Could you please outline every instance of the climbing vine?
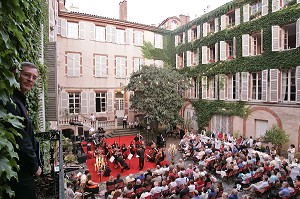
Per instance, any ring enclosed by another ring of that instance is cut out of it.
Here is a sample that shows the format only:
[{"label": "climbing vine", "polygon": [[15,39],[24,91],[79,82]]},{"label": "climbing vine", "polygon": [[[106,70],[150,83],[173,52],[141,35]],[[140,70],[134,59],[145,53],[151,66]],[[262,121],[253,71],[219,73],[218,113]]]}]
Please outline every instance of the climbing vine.
[{"label": "climbing vine", "polygon": [[[19,87],[12,69],[20,67],[20,63],[24,61],[29,61],[35,63],[39,69],[41,78],[38,83],[45,85],[46,78],[46,67],[39,62],[39,55],[41,51],[41,24],[45,24],[47,17],[47,5],[45,0],[12,0],[10,1],[2,1],[0,7],[1,7],[0,14],[1,27],[0,32],[0,46],[1,50],[0,55],[0,76],[1,80],[0,87],[0,100],[4,105],[11,100],[10,97],[12,94],[14,89]],[[6,112],[2,104],[0,104],[0,185],[0,199],[6,191],[11,196],[13,193],[7,182],[12,178],[17,178],[17,174],[15,171],[18,167],[16,161],[17,155],[14,151],[14,147],[16,144],[13,134],[17,135],[16,129],[11,128],[7,129],[5,125],[9,123],[12,127],[21,128],[21,124],[17,118]],[[39,111],[38,100],[39,92],[37,86],[29,95],[28,99],[29,105],[29,110],[34,123],[35,129],[37,130],[39,122],[38,115]],[[43,33],[47,36],[47,30]]]}]

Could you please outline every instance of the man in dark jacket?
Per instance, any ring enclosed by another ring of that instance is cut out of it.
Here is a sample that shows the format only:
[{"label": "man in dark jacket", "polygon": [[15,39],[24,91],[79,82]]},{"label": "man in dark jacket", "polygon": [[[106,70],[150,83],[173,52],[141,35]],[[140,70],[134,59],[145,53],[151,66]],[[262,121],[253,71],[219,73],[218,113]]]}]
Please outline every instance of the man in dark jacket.
[{"label": "man in dark jacket", "polygon": [[33,126],[30,119],[26,105],[26,95],[33,87],[37,79],[38,75],[38,71],[35,65],[29,62],[22,62],[21,67],[20,75],[17,79],[20,85],[20,89],[15,89],[12,98],[14,104],[10,103],[5,106],[7,112],[19,117],[24,118],[22,122],[24,128],[15,130],[22,136],[15,136],[16,142],[19,148],[14,148],[20,159],[16,161],[20,168],[17,172],[18,174],[18,181],[14,179],[10,181],[10,185],[15,194],[15,199],[35,199],[36,197],[34,178],[41,174],[41,169],[38,163],[38,159],[36,153],[36,140],[34,135]]},{"label": "man in dark jacket", "polygon": [[144,155],[145,149],[143,145],[140,145],[140,147],[137,152],[137,154],[139,157],[139,169],[142,170],[144,166]]}]

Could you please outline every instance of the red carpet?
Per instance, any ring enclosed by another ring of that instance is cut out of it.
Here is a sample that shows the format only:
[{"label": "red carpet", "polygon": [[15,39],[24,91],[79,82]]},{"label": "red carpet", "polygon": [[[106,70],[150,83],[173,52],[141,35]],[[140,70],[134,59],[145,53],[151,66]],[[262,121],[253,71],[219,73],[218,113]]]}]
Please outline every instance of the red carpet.
[{"label": "red carpet", "polygon": [[[116,169],[114,168],[114,164],[107,160],[109,168],[112,170],[111,175],[111,176],[116,177],[117,173],[120,173],[122,177],[127,176],[132,173],[133,174],[140,172],[139,167],[139,160],[140,159],[136,158],[136,153],[132,158],[131,160],[126,159],[126,163],[130,166],[130,170],[125,170],[121,173],[121,169],[120,168]],[[123,143],[127,146],[129,145],[132,140],[133,142],[134,136],[119,136],[121,137],[108,138],[105,140],[107,144],[111,145],[116,140],[120,147]],[[92,180],[95,182],[100,182],[100,177],[95,170],[95,159],[94,157],[92,158],[88,158],[87,161],[87,166],[89,170],[92,175]],[[149,168],[155,168],[156,164],[155,163],[147,162],[145,161],[143,171],[147,170]],[[102,182],[103,182],[107,181],[109,177],[102,176]],[[86,153],[87,146],[83,146],[84,152]],[[149,149],[145,149],[145,154],[149,153]],[[94,147],[92,143],[92,151],[94,151]],[[145,160],[146,160],[146,154],[145,156]]]}]

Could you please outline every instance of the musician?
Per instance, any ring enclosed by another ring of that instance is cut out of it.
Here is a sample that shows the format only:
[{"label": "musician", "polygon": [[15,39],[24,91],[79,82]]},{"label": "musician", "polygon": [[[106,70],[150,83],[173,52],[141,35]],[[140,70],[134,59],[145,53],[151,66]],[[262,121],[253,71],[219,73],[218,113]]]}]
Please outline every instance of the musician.
[{"label": "musician", "polygon": [[150,146],[152,147],[150,151],[149,152],[148,161],[153,162],[155,162],[156,158],[156,156],[158,153],[158,148],[157,150],[156,145],[152,140],[153,144]]},{"label": "musician", "polygon": [[141,143],[141,139],[144,137],[139,134],[141,133],[136,134],[136,136],[134,138],[136,148],[139,148]]},{"label": "musician", "polygon": [[142,170],[144,166],[144,155],[145,149],[143,145],[140,145],[139,150],[138,148],[137,154],[139,157],[139,170]]},{"label": "musician", "polygon": [[134,141],[132,141],[129,146],[130,153],[133,155],[135,154],[135,145]]},{"label": "musician", "polygon": [[162,162],[164,161],[165,155],[165,154],[162,148],[160,150],[159,148],[158,154],[156,156],[156,164],[162,166],[161,163]]},{"label": "musician", "polygon": [[112,143],[112,148],[120,148],[117,142],[115,140],[113,144]]}]

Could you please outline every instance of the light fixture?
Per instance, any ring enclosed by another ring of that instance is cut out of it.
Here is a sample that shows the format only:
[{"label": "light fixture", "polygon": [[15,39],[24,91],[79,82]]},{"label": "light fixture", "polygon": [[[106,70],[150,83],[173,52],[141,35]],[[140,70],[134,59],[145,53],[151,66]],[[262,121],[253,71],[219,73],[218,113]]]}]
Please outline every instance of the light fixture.
[{"label": "light fixture", "polygon": [[125,92],[122,88],[121,93],[123,96]]}]

